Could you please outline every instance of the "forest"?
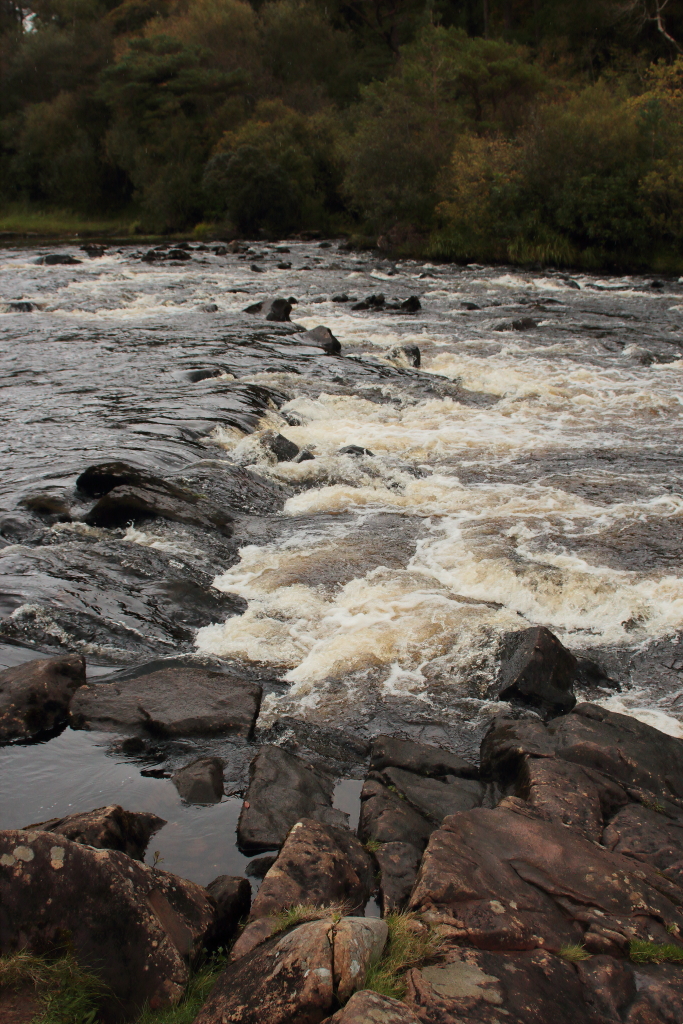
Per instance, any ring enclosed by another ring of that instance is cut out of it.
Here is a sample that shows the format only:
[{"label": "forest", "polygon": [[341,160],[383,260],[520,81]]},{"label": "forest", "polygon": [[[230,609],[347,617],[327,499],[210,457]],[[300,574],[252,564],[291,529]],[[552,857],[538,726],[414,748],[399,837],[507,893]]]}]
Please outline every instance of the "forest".
[{"label": "forest", "polygon": [[612,269],[645,267],[680,272],[683,264],[683,8],[681,0],[328,0],[33,0],[30,7],[0,0],[0,210],[67,211],[82,218],[118,220],[133,234],[179,234],[228,238],[340,235],[394,254],[462,261],[489,261]]}]

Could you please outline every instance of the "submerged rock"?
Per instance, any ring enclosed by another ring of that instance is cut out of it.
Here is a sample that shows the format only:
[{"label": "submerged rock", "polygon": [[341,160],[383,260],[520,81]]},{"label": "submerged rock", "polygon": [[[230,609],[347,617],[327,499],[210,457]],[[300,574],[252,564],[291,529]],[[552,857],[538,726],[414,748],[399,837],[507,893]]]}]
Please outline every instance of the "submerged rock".
[{"label": "submerged rock", "polygon": [[82,261],[69,254],[47,254],[47,255],[39,257],[34,261],[35,264],[52,266],[53,265],[73,265],[80,264]]},{"label": "submerged rock", "polygon": [[374,456],[374,453],[369,449],[356,445],[351,444],[343,447],[338,450],[337,454],[342,455],[348,455],[353,457],[368,456]]},{"label": "submerged rock", "polygon": [[345,826],[348,816],[332,807],[334,780],[323,772],[305,764],[301,759],[276,746],[263,746],[250,765],[250,781],[238,823],[238,845],[243,852],[256,853],[280,848],[294,824],[305,817],[327,824]]},{"label": "submerged rock", "polygon": [[[245,308],[244,312],[251,314],[262,314],[268,322],[289,322],[292,309],[292,304],[290,300],[280,297],[270,299],[265,299],[252,304]],[[252,269],[262,272],[262,268],[253,265]]]},{"label": "submerged rock", "polygon": [[404,344],[395,346],[388,351],[387,358],[417,368],[421,366],[421,355],[419,347],[415,344],[411,343]]},{"label": "submerged rock", "polygon": [[54,730],[66,724],[73,694],[86,683],[85,660],[76,654],[70,656],[35,660],[0,671],[0,742],[15,740],[26,740]]},{"label": "submerged rock", "polygon": [[224,763],[219,757],[199,758],[173,774],[172,780],[183,801],[193,804],[204,804],[219,803],[224,794],[224,786],[223,773]]},{"label": "submerged rock", "polygon": [[324,326],[318,326],[298,336],[304,343],[321,348],[323,352],[328,355],[339,355],[341,352],[341,344],[328,328]]},{"label": "submerged rock", "polygon": [[566,713],[574,707],[576,700],[573,691],[573,686],[577,663],[575,658],[546,627],[533,627],[508,635],[507,642],[501,656],[501,667],[496,687],[498,699],[527,704],[540,709],[549,715]]},{"label": "submerged rock", "polygon": [[285,437],[281,434],[274,431],[267,431],[260,435],[260,444],[272,454],[278,462],[292,461],[298,455],[300,450],[296,444]]},{"label": "submerged rock", "polygon": [[118,850],[137,860],[143,860],[150,838],[168,822],[151,812],[133,812],[125,810],[119,805],[112,805],[87,812],[71,814],[61,818],[56,818],[26,826],[22,831],[31,832],[50,832],[61,835],[73,842],[101,849]]}]

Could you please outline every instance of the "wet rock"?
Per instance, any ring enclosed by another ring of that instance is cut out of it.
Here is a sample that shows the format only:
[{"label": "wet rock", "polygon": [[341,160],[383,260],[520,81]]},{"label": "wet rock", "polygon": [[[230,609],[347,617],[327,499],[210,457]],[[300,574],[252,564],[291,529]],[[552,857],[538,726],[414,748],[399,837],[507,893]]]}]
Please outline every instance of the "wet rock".
[{"label": "wet rock", "polygon": [[[244,311],[251,314],[262,314],[267,321],[276,322],[289,322],[292,308],[291,300],[280,297],[272,299],[267,299],[254,303],[247,307]],[[256,268],[260,272],[263,268]]]},{"label": "wet rock", "polygon": [[250,270],[253,272],[259,273],[263,273],[264,272],[264,268],[253,262],[250,266]]},{"label": "wet rock", "polygon": [[421,366],[421,355],[419,347],[416,344],[408,343],[401,345],[395,346],[387,352],[387,358],[398,361],[406,365],[417,367]]},{"label": "wet rock", "polygon": [[165,820],[152,813],[127,811],[117,804],[87,812],[71,814],[61,818],[56,818],[26,826],[22,831],[33,832],[45,831],[61,835],[73,842],[101,849],[118,850],[137,860],[143,860],[150,838],[166,824]]},{"label": "wet rock", "polygon": [[353,457],[368,456],[374,456],[374,453],[369,449],[356,445],[351,444],[343,447],[339,449],[337,454],[342,455],[348,455]]},{"label": "wet rock", "polygon": [[321,348],[324,353],[328,355],[339,355],[341,351],[341,344],[328,328],[323,326],[319,326],[298,336],[303,343]]},{"label": "wet rock", "polygon": [[314,460],[315,457],[310,450],[304,449],[295,457],[292,461],[298,464],[307,461]]},{"label": "wet rock", "polygon": [[220,875],[205,887],[214,905],[214,914],[213,921],[205,937],[204,946],[209,951],[228,948],[240,926],[249,913],[251,901],[251,887],[246,878]]},{"label": "wet rock", "polygon": [[[420,311],[422,307],[419,299],[417,296],[413,295],[404,300],[400,304],[400,308],[403,312],[412,313]],[[412,365],[420,365],[418,363]]]},{"label": "wet rock", "polygon": [[50,266],[55,265],[73,265],[80,264],[82,261],[68,254],[49,254],[38,258],[33,262],[39,265],[46,265]]},{"label": "wet rock", "polygon": [[383,781],[410,805],[417,812],[435,825],[439,825],[447,815],[467,810],[481,805],[486,793],[486,787],[478,781],[456,778],[449,782],[429,778],[425,778],[400,768],[390,767],[381,772]]},{"label": "wet rock", "polygon": [[501,657],[501,667],[496,686],[498,699],[526,704],[538,708],[548,715],[562,714],[571,710],[577,701],[572,690],[577,660],[546,627],[534,627],[508,635]]},{"label": "wet rock", "polygon": [[96,258],[101,258],[105,253],[108,247],[106,244],[94,243],[86,243],[80,246],[81,250],[86,252],[89,258],[93,259]]},{"label": "wet rock", "polygon": [[26,301],[17,301],[8,303],[8,311],[13,312],[32,312],[36,308],[33,303]]},{"label": "wet rock", "polygon": [[213,253],[218,256],[224,256],[228,254],[228,249],[225,245],[221,245],[213,248]]},{"label": "wet rock", "polygon": [[385,296],[382,294],[372,294],[352,306],[352,310],[357,310],[362,311],[370,309],[381,309],[385,304]]},{"label": "wet rock", "polygon": [[215,303],[207,303],[202,307],[203,311],[211,313],[218,311],[218,305]]},{"label": "wet rock", "polygon": [[520,767],[515,794],[548,816],[576,830],[596,842],[600,841],[603,829],[603,814],[600,788],[580,767],[557,759],[526,758]]},{"label": "wet rock", "polygon": [[349,297],[346,293],[343,293],[332,296],[331,301],[337,303],[344,303],[349,301]]},{"label": "wet rock", "polygon": [[201,527],[208,530],[218,529],[224,536],[232,536],[234,519],[227,513],[198,496],[189,492],[180,496],[171,492],[167,487],[160,488],[124,485],[114,488],[98,500],[91,510],[83,518],[89,525],[109,528],[124,527],[133,522],[157,517],[168,520]]},{"label": "wet rock", "polygon": [[408,1007],[405,1003],[393,998],[379,994],[371,990],[364,989],[355,993],[345,1005],[331,1017],[326,1020],[324,1024],[420,1024],[419,1020]]},{"label": "wet rock", "polygon": [[332,825],[346,826],[347,816],[332,807],[334,779],[277,746],[267,745],[262,747],[250,766],[250,781],[238,824],[238,845],[243,852],[254,853],[281,848],[292,825],[305,818]]},{"label": "wet rock", "polygon": [[334,1000],[332,948],[330,935],[333,925],[331,919],[306,923],[258,947],[250,953],[230,963],[218,980],[209,997],[196,1018],[194,1024],[222,1024],[226,1021],[238,1021],[242,1024],[291,1024],[295,1021],[305,1024],[316,1024],[330,1014]]},{"label": "wet rock", "polygon": [[447,953],[446,962],[411,970],[407,977],[408,984],[407,1003],[423,1021],[442,1023],[456,1021],[460,1024],[498,1024],[502,1019],[517,1024],[579,1024],[606,1024],[605,1018],[592,1010],[585,999],[582,986],[572,965],[544,951],[513,955],[504,955],[454,948]]},{"label": "wet rock", "polygon": [[276,457],[277,462],[291,461],[298,455],[300,450],[297,445],[286,438],[281,434],[274,431],[265,431],[260,437],[260,444]]},{"label": "wet rock", "polygon": [[245,869],[245,874],[249,877],[254,877],[262,880],[278,858],[276,855],[265,855],[260,857],[255,858],[248,863]]},{"label": "wet rock", "polygon": [[292,263],[287,261],[277,262],[276,267],[277,269],[286,270],[291,269]]},{"label": "wet rock", "polygon": [[334,929],[333,939],[334,957],[334,981],[338,1000],[343,1003],[347,1001],[357,989],[363,986],[368,969],[380,959],[388,938],[388,927],[385,921],[370,918],[349,916],[341,919]]},{"label": "wet rock", "polygon": [[0,952],[4,954],[22,948],[42,955],[63,946],[65,934],[79,964],[101,977],[112,993],[103,1008],[105,1020],[134,1019],[146,1003],[153,1009],[171,1006],[181,998],[188,979],[188,963],[197,955],[213,919],[214,907],[202,887],[163,871],[153,869],[117,851],[91,848],[49,832],[1,831],[0,835]]},{"label": "wet rock", "polygon": [[683,925],[683,890],[648,866],[606,850],[563,825],[543,817],[522,802],[509,797],[495,810],[476,809],[450,816],[430,838],[409,905],[412,910],[448,923],[459,940],[484,950],[528,950],[539,948],[557,952],[565,945],[581,942],[589,952],[623,956],[632,938],[660,942]]},{"label": "wet rock", "polygon": [[451,775],[467,778],[476,778],[478,773],[475,767],[456,755],[446,750],[426,744],[391,736],[379,735],[372,741],[370,768],[377,771],[391,767],[401,768],[417,774],[436,778]]},{"label": "wet rock", "polygon": [[224,786],[223,773],[224,763],[220,758],[213,757],[198,759],[173,774],[172,780],[183,801],[192,804],[204,804],[219,803],[224,794]]},{"label": "wet rock", "polygon": [[464,301],[460,303],[460,308],[471,311],[480,310],[480,306],[473,302],[468,301]]},{"label": "wet rock", "polygon": [[387,842],[379,846],[374,853],[380,872],[379,898],[383,916],[402,911],[408,903],[414,887],[422,857],[422,850],[417,845],[407,842]]},{"label": "wet rock", "polygon": [[178,247],[170,249],[167,254],[167,259],[178,261],[186,261],[192,258],[190,253],[179,246]]},{"label": "wet rock", "polygon": [[502,332],[514,330],[517,331],[524,331],[535,328],[539,325],[537,323],[533,318],[527,317],[520,318],[510,321],[505,321],[497,325],[493,328],[495,331]]},{"label": "wet rock", "polygon": [[683,887],[683,815],[672,820],[659,811],[636,803],[632,803],[619,810],[605,829],[602,838],[603,845],[614,852],[649,864]]},{"label": "wet rock", "polygon": [[172,662],[156,661],[119,676],[110,682],[82,686],[78,701],[71,704],[70,719],[73,728],[122,732],[134,735],[167,737],[178,736],[235,734],[247,737],[251,734],[260,704],[261,688],[257,684],[199,666]]},{"label": "wet rock", "polygon": [[57,729],[67,722],[70,703],[75,692],[86,683],[85,660],[79,656],[72,656],[33,660],[0,672],[0,742],[15,740],[26,740]]}]

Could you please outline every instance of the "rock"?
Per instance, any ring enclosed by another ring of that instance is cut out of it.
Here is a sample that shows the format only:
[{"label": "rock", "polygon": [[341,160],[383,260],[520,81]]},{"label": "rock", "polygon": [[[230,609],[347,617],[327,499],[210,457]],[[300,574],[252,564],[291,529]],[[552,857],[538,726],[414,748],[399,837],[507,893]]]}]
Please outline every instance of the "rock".
[{"label": "rock", "polygon": [[168,737],[179,736],[235,734],[248,738],[251,734],[261,701],[261,688],[256,684],[196,665],[156,661],[124,674],[109,682],[84,686],[69,711],[72,728],[122,732],[131,735]]},{"label": "rock", "polygon": [[546,815],[580,832],[589,839],[599,842],[603,831],[603,814],[600,789],[580,767],[555,759],[526,758],[520,766],[515,794]]},{"label": "rock", "polygon": [[87,847],[50,832],[1,831],[0,837],[0,953],[5,954],[21,948],[41,955],[62,947],[67,934],[69,946],[80,965],[98,975],[112,993],[103,1008],[107,1020],[135,1019],[146,1003],[152,1010],[171,1006],[182,997],[188,978],[188,963],[199,953],[215,912],[209,898],[201,886],[137,862],[121,852]]},{"label": "rock", "polygon": [[183,801],[192,804],[204,804],[219,803],[224,794],[224,787],[223,774],[224,762],[218,757],[198,759],[173,774],[172,780]]},{"label": "rock", "polygon": [[218,310],[218,305],[215,303],[207,303],[202,307],[203,311],[210,313],[217,312]]},{"label": "rock", "polygon": [[382,844],[375,852],[375,857],[380,870],[379,898],[383,916],[402,911],[408,903],[414,887],[421,861],[423,851],[419,846],[408,842],[388,842]]},{"label": "rock", "polygon": [[238,845],[243,852],[254,853],[280,848],[292,826],[305,817],[331,825],[346,826],[348,816],[332,807],[334,782],[332,778],[279,747],[265,744],[250,765],[250,781],[238,824]]},{"label": "rock", "polygon": [[263,879],[268,871],[273,865],[277,859],[277,855],[265,855],[260,857],[255,858],[248,863],[245,869],[245,875],[249,877],[254,877],[259,879]]},{"label": "rock", "polygon": [[260,436],[259,443],[276,457],[277,462],[291,461],[298,455],[300,450],[297,445],[289,440],[281,434],[274,431],[266,431]]},{"label": "rock", "polygon": [[652,280],[649,286],[653,289],[664,289],[664,282],[660,280]]},{"label": "rock", "polygon": [[314,460],[315,458],[311,451],[305,449],[299,452],[299,453],[292,461],[298,464],[307,461]]},{"label": "rock", "polygon": [[108,247],[106,244],[94,243],[86,243],[80,246],[81,250],[86,252],[89,258],[93,259],[96,258],[101,258],[105,253]]},{"label": "rock", "polygon": [[334,965],[334,981],[338,1000],[344,1004],[356,990],[363,987],[368,969],[380,959],[388,938],[388,927],[385,921],[375,918],[347,916],[342,918],[336,926],[333,933]]},{"label": "rock", "polygon": [[514,320],[502,322],[493,328],[496,331],[501,332],[514,330],[517,331],[523,331],[535,328],[539,325],[537,323],[533,318],[527,317]]},{"label": "rock", "polygon": [[347,445],[338,450],[337,454],[342,455],[348,455],[353,457],[368,456],[374,456],[374,453],[369,449],[356,445]]},{"label": "rock", "polygon": [[467,778],[477,778],[478,772],[476,768],[453,753],[430,745],[387,735],[379,735],[372,742],[370,767],[377,771],[390,767],[397,767],[422,775],[436,778],[451,775]]},{"label": "rock", "polygon": [[[419,298],[413,295],[404,300],[400,304],[400,308],[403,312],[412,313],[420,311],[422,307]],[[412,365],[419,365],[419,361],[418,363]]]},{"label": "rock", "polygon": [[409,905],[413,911],[448,924],[453,936],[479,949],[524,951],[539,948],[556,952],[570,944],[583,944],[589,952],[623,956],[634,937],[662,943],[683,925],[683,890],[648,866],[604,849],[571,829],[547,819],[513,798],[509,798],[495,810],[476,809],[451,815],[430,838]]},{"label": "rock", "polygon": [[241,1024],[315,1024],[328,1016],[334,1001],[332,948],[330,936],[333,925],[330,919],[306,923],[258,947],[250,953],[228,964],[196,1018],[194,1024],[222,1024],[229,1021],[237,1021]]},{"label": "rock", "polygon": [[15,740],[27,740],[58,729],[67,722],[70,703],[75,692],[86,683],[85,660],[79,656],[69,656],[35,660],[0,671],[0,742]]},{"label": "rock", "polygon": [[368,296],[363,300],[353,305],[351,310],[357,310],[380,309],[385,305],[385,298],[383,294],[374,294]]},{"label": "rock", "polygon": [[143,860],[150,838],[166,824],[165,820],[152,813],[127,811],[117,804],[87,812],[77,813],[26,826],[22,831],[35,832],[44,831],[61,835],[73,842],[101,849],[118,850],[137,860]]},{"label": "rock", "polygon": [[508,634],[507,643],[501,655],[501,667],[496,686],[498,699],[526,704],[540,709],[548,715],[562,714],[571,710],[577,702],[572,689],[577,660],[546,627],[533,627],[513,634]]},{"label": "rock", "polygon": [[277,262],[276,267],[277,269],[286,270],[291,269],[292,263],[287,261]]},{"label": "rock", "polygon": [[209,951],[228,948],[240,926],[249,913],[251,901],[251,887],[246,878],[220,875],[205,887],[215,906],[212,924],[205,937],[204,946]]},{"label": "rock", "polygon": [[191,259],[191,254],[179,246],[171,249],[166,254],[168,259],[179,261],[186,261]]},{"label": "rock", "polygon": [[7,987],[0,988],[0,1020],[5,1024],[31,1024],[43,1014],[44,1004],[40,999],[35,987],[30,985],[18,989]]},{"label": "rock", "polygon": [[328,355],[339,355],[341,351],[341,344],[328,328],[323,326],[319,326],[298,336],[303,343],[315,346],[320,348]]},{"label": "rock", "polygon": [[455,778],[450,783],[431,778],[425,778],[399,768],[391,767],[381,771],[382,780],[392,788],[416,811],[435,825],[439,825],[447,815],[480,806],[486,793],[486,787],[478,781]]},{"label": "rock", "polygon": [[[291,301],[282,297],[273,299],[266,299],[248,306],[244,311],[251,314],[263,314],[267,321],[276,322],[289,322],[292,305]],[[256,268],[260,273],[262,268]]]},{"label": "rock", "polygon": [[253,272],[259,273],[263,273],[264,272],[264,268],[253,262],[250,266],[250,270]]},{"label": "rock", "polygon": [[151,263],[158,259],[163,258],[155,250],[151,249],[141,256],[141,261]]},{"label": "rock", "polygon": [[224,256],[228,254],[228,249],[225,245],[221,245],[213,248],[213,253],[218,256]]},{"label": "rock", "polygon": [[33,262],[40,265],[46,265],[50,266],[63,264],[64,265],[71,265],[80,264],[82,261],[68,254],[49,254],[38,258]]},{"label": "rock", "polygon": [[379,994],[371,990],[364,989],[355,993],[342,1009],[326,1020],[323,1024],[422,1024],[419,1020],[404,1003],[396,999]]},{"label": "rock", "polygon": [[8,311],[13,312],[32,312],[36,308],[33,303],[26,301],[17,301],[8,303]]},{"label": "rock", "polygon": [[395,346],[387,352],[387,358],[409,366],[418,367],[421,365],[421,356],[419,347],[415,344],[407,344]]},{"label": "rock", "polygon": [[346,293],[343,293],[332,296],[331,301],[337,303],[344,303],[349,301],[349,297]]},{"label": "rock", "polygon": [[618,811],[605,829],[602,838],[603,845],[614,852],[649,864],[683,888],[683,815],[672,821],[660,812],[632,802]]},{"label": "rock", "polygon": [[471,311],[480,310],[481,307],[475,303],[467,301],[460,302],[460,308]]}]

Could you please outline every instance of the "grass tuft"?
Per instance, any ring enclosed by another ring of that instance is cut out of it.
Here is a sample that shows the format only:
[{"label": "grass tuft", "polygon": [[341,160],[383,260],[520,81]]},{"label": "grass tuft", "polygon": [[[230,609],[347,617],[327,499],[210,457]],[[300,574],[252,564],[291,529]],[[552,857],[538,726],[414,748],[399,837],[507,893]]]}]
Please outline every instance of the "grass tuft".
[{"label": "grass tuft", "polygon": [[0,988],[33,988],[44,1009],[34,1018],[34,1024],[95,1024],[98,1020],[98,1006],[106,991],[106,987],[101,980],[93,976],[79,966],[72,954],[68,953],[53,959],[32,954],[26,951],[20,951],[0,957]]},{"label": "grass tuft", "polygon": [[683,947],[669,943],[659,944],[642,940],[631,940],[629,948],[629,954],[632,961],[638,963],[653,963],[657,964],[665,962],[676,963],[683,963]]},{"label": "grass tuft", "polygon": [[320,906],[316,906],[312,904],[298,904],[282,910],[274,914],[275,924],[272,934],[275,935],[303,923],[330,917],[336,922],[349,913],[349,907],[343,903]]},{"label": "grass tuft", "polygon": [[563,959],[572,963],[576,963],[590,959],[591,955],[582,944],[568,944],[561,947],[558,954]]},{"label": "grass tuft", "polygon": [[371,854],[375,854],[382,847],[382,843],[375,839],[370,839],[364,845],[367,852]]},{"label": "grass tuft", "polygon": [[409,913],[389,914],[386,920],[389,930],[389,938],[383,955],[367,972],[364,987],[384,995],[399,999],[403,997],[406,991],[405,972],[411,968],[421,966],[424,962],[435,957],[439,951],[442,942],[432,930],[422,931],[415,928],[417,921],[415,915]]}]

